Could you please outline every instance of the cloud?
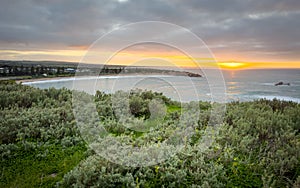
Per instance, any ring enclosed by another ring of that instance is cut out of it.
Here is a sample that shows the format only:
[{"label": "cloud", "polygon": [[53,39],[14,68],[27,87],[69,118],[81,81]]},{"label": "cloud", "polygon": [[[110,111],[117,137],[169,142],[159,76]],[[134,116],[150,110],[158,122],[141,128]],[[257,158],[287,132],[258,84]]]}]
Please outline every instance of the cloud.
[{"label": "cloud", "polygon": [[[169,22],[186,27],[203,39],[212,49],[217,54],[230,53],[238,53],[242,57],[257,55],[263,59],[277,59],[279,55],[288,60],[300,59],[300,1],[296,0],[266,0],[262,1],[258,0],[192,0],[188,1],[180,0],[129,0],[125,1],[115,0],[79,0],[75,1],[71,0],[60,1],[56,0],[20,0],[16,1],[4,0],[0,4],[0,49],[4,50],[43,49],[72,49],[77,46],[87,46],[104,34],[111,30],[132,22],[152,20]],[[143,35],[143,33],[132,33],[128,35]]]}]

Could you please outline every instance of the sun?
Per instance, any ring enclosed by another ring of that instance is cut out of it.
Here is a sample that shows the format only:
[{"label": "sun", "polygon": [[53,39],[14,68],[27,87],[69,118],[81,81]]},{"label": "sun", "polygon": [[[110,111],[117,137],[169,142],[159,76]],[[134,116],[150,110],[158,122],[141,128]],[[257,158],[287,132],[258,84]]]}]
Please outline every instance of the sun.
[{"label": "sun", "polygon": [[244,63],[239,62],[235,62],[231,61],[233,62],[222,62],[218,63],[221,68],[226,69],[238,69],[245,68],[246,66],[246,64]]}]

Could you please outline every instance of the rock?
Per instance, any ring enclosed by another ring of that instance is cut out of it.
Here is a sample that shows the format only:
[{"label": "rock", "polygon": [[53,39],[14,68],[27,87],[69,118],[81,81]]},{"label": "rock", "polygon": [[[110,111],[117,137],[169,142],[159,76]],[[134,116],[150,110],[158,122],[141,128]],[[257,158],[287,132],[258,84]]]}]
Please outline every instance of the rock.
[{"label": "rock", "polygon": [[279,82],[275,84],[275,86],[286,85],[288,85],[289,87],[290,83]]},{"label": "rock", "polygon": [[56,173],[52,173],[50,176],[54,178],[58,175]]},{"label": "rock", "polygon": [[190,77],[202,77],[202,75],[194,73],[187,72],[187,75]]}]

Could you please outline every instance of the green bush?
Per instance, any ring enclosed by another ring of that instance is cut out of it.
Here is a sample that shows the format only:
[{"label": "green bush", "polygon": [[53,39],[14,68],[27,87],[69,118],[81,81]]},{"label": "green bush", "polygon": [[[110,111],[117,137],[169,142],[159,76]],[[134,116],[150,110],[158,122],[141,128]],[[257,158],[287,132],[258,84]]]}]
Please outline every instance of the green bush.
[{"label": "green bush", "polygon": [[[300,105],[296,103],[277,100],[260,100],[249,102],[228,102],[223,124],[214,136],[215,140],[206,150],[202,150],[199,145],[206,134],[206,130],[209,126],[211,104],[207,102],[199,102],[200,114],[188,110],[194,103],[181,105],[180,103],[172,101],[160,93],[138,90],[116,93],[130,97],[128,102],[132,116],[121,122],[113,106],[112,99],[118,99],[114,94],[96,93],[95,102],[100,121],[99,124],[105,128],[109,135],[128,145],[138,147],[162,143],[171,137],[178,128],[186,126],[191,127],[195,132],[183,140],[174,138],[173,143],[183,142],[183,149],[162,163],[146,167],[128,167],[115,164],[96,154],[89,148],[81,137],[72,112],[72,92],[66,89],[56,89],[52,88],[43,90],[10,82],[0,82],[0,134],[1,172],[0,187],[136,187],[299,187],[300,183],[300,115]],[[90,97],[86,94],[80,93],[82,105]],[[164,104],[166,108],[163,116],[155,115]],[[142,132],[137,129],[140,124],[144,124],[146,132]],[[151,119],[151,107],[154,115],[158,119]],[[89,112],[84,112],[83,116],[89,117]]]}]

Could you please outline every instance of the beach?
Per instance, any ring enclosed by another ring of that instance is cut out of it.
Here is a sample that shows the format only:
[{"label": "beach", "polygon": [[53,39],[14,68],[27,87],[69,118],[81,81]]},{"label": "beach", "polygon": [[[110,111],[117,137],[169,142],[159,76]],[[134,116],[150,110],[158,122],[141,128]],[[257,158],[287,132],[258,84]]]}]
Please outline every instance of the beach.
[{"label": "beach", "polygon": [[26,83],[30,82],[43,81],[57,80],[68,79],[74,78],[74,76],[69,76],[71,77],[50,77],[38,78],[26,79],[16,80],[16,83]]}]

